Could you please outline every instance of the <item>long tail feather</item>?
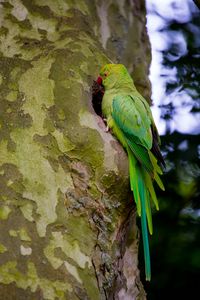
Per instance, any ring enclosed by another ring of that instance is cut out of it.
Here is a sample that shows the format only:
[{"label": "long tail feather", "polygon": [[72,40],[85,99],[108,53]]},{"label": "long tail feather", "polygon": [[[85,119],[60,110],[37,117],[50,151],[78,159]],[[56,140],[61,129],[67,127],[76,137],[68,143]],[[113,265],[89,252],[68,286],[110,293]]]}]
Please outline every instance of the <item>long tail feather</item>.
[{"label": "long tail feather", "polygon": [[148,151],[151,162],[154,168],[154,178],[161,190],[162,188],[163,192],[165,189],[163,184],[158,174],[162,175],[163,174],[161,169],[157,163],[157,160],[153,154],[149,151]]},{"label": "long tail feather", "polygon": [[157,165],[157,160],[153,154],[148,150],[150,161],[153,167],[153,173],[145,167],[140,162],[132,147],[127,149],[129,160],[130,179],[130,183],[131,189],[133,193],[137,208],[138,215],[141,216],[141,224],[143,244],[144,252],[145,266],[146,280],[150,281],[151,277],[151,273],[150,254],[149,245],[148,228],[151,235],[153,232],[151,205],[150,200],[152,199],[155,205],[157,210],[159,209],[158,202],[155,191],[153,185],[153,180],[155,180],[161,189],[164,190],[163,184],[158,174],[162,174],[162,170],[158,164]]},{"label": "long tail feather", "polygon": [[159,210],[159,207],[157,197],[153,186],[151,177],[150,176],[147,172],[144,172],[145,180],[146,185],[149,191],[151,198],[153,201],[155,205],[157,210]]},{"label": "long tail feather", "polygon": [[163,173],[161,167],[158,165],[156,157],[150,152],[152,151],[148,151],[149,157],[154,168],[154,173],[155,171],[159,174],[162,175]]},{"label": "long tail feather", "polygon": [[147,220],[149,231],[149,232],[152,236],[153,233],[153,229],[152,218],[151,208],[150,201],[149,193],[146,189],[145,202],[145,208],[146,212]]},{"label": "long tail feather", "polygon": [[145,268],[146,280],[150,281],[151,277],[151,272],[150,257],[149,244],[147,226],[146,205],[145,204],[146,200],[145,199],[146,193],[144,183],[140,169],[140,167],[137,168],[137,169],[139,176],[139,192],[141,200],[141,222],[142,232],[143,244],[144,252],[145,264]]},{"label": "long tail feather", "polygon": [[132,150],[128,150],[129,164],[130,179],[130,183],[131,189],[134,195],[135,203],[136,201],[137,211],[138,215],[141,216],[141,203],[139,194],[138,183],[138,177],[136,171],[136,167],[137,161],[133,155],[131,151]]},{"label": "long tail feather", "polygon": [[165,188],[162,181],[161,180],[158,174],[156,173],[155,172],[155,177],[154,178],[161,190],[165,191]]},{"label": "long tail feather", "polygon": [[145,262],[145,266],[146,280],[150,281],[151,277],[150,252],[149,249],[148,231],[147,228],[147,221],[148,223],[149,231],[152,235],[153,230],[151,212],[149,193],[149,192],[145,186],[145,178],[143,174],[142,167],[135,158],[133,154],[129,148],[128,153],[129,158],[130,178],[130,183],[131,189],[133,192],[135,201],[137,206],[138,214],[141,215],[141,221],[142,233],[144,253]]}]

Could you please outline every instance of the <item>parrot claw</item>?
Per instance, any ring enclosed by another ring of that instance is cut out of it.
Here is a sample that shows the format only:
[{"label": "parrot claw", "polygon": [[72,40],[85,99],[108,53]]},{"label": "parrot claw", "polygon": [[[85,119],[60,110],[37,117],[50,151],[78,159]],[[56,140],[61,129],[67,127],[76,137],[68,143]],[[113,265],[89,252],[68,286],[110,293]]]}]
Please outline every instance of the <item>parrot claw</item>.
[{"label": "parrot claw", "polygon": [[107,119],[105,118],[103,118],[104,123],[107,125],[105,131],[105,132],[109,132],[110,129],[109,128],[107,124]]},{"label": "parrot claw", "polygon": [[109,132],[109,130],[110,130],[108,126],[106,126],[105,132]]}]

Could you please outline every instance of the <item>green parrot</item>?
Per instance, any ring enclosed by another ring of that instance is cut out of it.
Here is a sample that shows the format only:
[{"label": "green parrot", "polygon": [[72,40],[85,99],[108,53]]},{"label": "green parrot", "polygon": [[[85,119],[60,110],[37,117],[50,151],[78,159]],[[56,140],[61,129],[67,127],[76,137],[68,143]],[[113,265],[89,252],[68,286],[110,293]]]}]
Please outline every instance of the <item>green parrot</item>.
[{"label": "green parrot", "polygon": [[138,214],[141,218],[141,223],[144,252],[146,280],[150,281],[151,277],[150,252],[149,249],[148,230],[151,235],[153,232],[151,206],[151,199],[157,210],[159,209],[158,202],[153,185],[153,181],[156,181],[159,187],[164,190],[163,184],[159,176],[162,174],[162,170],[158,163],[165,167],[165,163],[159,147],[160,139],[153,118],[150,108],[147,102],[136,89],[132,79],[124,65],[120,64],[107,64],[100,69],[100,75],[97,80],[98,84],[104,87],[104,93],[102,103],[102,113],[107,122],[107,126],[120,142],[126,150],[128,155],[130,179],[130,186],[133,193],[136,204]]}]

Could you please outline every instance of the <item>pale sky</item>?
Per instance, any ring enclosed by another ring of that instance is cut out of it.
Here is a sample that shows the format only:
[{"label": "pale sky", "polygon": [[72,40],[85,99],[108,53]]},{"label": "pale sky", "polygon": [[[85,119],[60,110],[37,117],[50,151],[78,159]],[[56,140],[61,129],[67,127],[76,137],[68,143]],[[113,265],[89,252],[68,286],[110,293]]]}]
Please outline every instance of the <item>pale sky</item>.
[{"label": "pale sky", "polygon": [[[165,121],[160,118],[160,110],[158,106],[160,104],[167,104],[172,102],[176,109],[176,114],[170,124],[171,131],[176,130],[183,133],[193,133],[195,134],[200,133],[200,114],[193,114],[189,112],[192,104],[190,96],[184,91],[181,92],[175,91],[167,97],[165,94],[166,80],[172,82],[176,81],[176,75],[177,71],[176,68],[167,68],[162,66],[162,53],[158,51],[166,50],[171,39],[179,45],[179,55],[181,56],[187,54],[187,44],[183,35],[182,32],[171,32],[166,30],[162,32],[161,30],[166,27],[166,23],[171,20],[175,20],[181,23],[189,22],[191,18],[191,10],[195,10],[195,6],[192,0],[146,0],[147,8],[147,26],[152,48],[152,61],[150,69],[150,78],[152,85],[152,97],[154,105],[152,109],[153,114],[160,134],[164,134],[166,129]],[[200,28],[194,29],[198,32],[200,37]],[[175,60],[179,57],[171,57],[171,60]],[[166,76],[161,78],[161,74]],[[154,14],[156,10],[158,14]]]}]

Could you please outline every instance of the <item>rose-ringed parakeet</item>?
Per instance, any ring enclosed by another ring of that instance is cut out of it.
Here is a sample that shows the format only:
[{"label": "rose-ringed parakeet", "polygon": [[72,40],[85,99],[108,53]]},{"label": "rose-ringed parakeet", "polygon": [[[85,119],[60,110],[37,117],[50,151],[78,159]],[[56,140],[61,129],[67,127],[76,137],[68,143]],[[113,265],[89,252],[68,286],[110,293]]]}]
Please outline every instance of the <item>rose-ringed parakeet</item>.
[{"label": "rose-ringed parakeet", "polygon": [[162,172],[158,162],[165,166],[163,158],[159,148],[160,140],[149,105],[146,101],[136,89],[132,79],[124,65],[120,64],[107,64],[100,69],[100,75],[97,80],[98,84],[103,86],[105,91],[103,96],[102,105],[102,113],[104,118],[106,118],[107,126],[120,142],[126,150],[128,155],[130,179],[130,186],[133,193],[136,204],[138,214],[141,218],[141,224],[144,250],[145,266],[146,280],[151,280],[150,254],[149,250],[148,229],[151,235],[153,231],[151,209],[151,199],[158,210],[158,203],[152,182],[156,181],[159,187],[164,190],[163,184],[159,176]]}]

